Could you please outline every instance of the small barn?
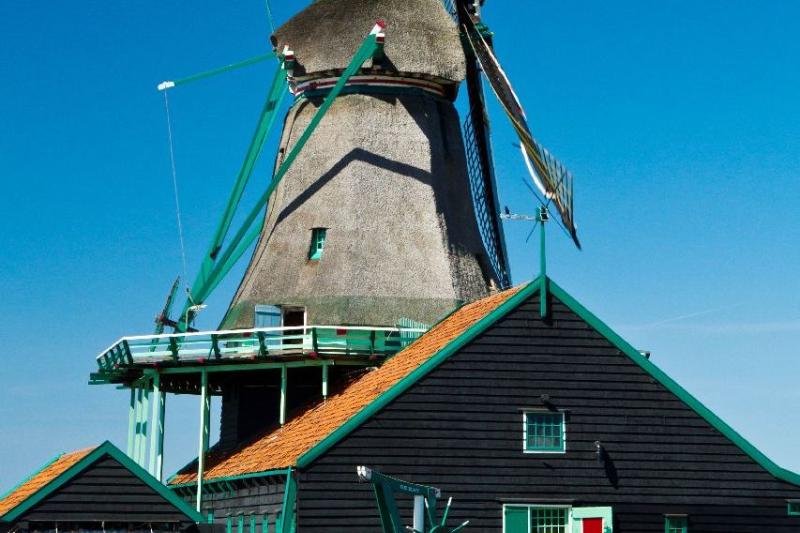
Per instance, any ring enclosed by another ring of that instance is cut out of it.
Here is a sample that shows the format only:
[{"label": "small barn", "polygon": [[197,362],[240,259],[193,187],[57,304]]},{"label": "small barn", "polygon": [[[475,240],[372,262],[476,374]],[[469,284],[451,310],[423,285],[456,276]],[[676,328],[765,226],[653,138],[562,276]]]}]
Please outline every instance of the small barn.
[{"label": "small barn", "polygon": [[[549,278],[545,277],[460,307],[416,341],[378,368],[363,370],[324,400],[297,411],[283,427],[276,425],[232,451],[211,450],[206,463],[202,510],[239,533],[267,513],[280,509],[277,531],[330,532],[379,531],[380,525],[372,487],[358,482],[355,468],[362,464],[410,482],[438,487],[456,500],[450,515],[454,523],[470,520],[469,530],[514,533],[626,533],[665,532],[785,533],[800,531],[800,476],[779,467]],[[189,501],[196,501],[196,465],[190,465],[169,481]],[[408,517],[411,502],[399,502]]]},{"label": "small barn", "polygon": [[194,510],[108,441],[96,447],[59,455],[10,491],[0,499],[0,531],[35,532],[81,531],[86,532],[141,532],[145,533],[168,532],[196,532],[200,517]]}]

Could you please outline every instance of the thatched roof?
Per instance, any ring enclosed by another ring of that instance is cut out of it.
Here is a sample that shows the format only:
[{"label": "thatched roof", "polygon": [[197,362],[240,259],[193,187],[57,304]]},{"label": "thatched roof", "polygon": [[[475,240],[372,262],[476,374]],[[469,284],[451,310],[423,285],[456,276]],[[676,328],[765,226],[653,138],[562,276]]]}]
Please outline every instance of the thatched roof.
[{"label": "thatched roof", "polygon": [[274,37],[278,51],[287,45],[294,51],[299,64],[294,74],[302,76],[343,70],[350,62],[354,53],[379,18],[386,22],[385,65],[388,71],[443,79],[455,82],[461,81],[465,75],[465,61],[457,27],[439,0],[319,0],[292,18],[277,30]]}]

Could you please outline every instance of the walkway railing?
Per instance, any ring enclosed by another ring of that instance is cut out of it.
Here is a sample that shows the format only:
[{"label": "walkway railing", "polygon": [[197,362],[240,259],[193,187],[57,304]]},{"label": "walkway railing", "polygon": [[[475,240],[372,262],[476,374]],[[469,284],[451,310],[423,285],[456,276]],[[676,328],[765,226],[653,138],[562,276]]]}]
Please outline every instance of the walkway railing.
[{"label": "walkway railing", "polygon": [[195,363],[203,363],[214,360],[226,361],[280,356],[339,357],[390,356],[400,351],[426,331],[422,328],[392,328],[349,326],[320,326],[313,325],[300,327],[279,327],[153,335],[124,337],[102,352],[96,359],[100,371],[110,371],[141,365]]}]

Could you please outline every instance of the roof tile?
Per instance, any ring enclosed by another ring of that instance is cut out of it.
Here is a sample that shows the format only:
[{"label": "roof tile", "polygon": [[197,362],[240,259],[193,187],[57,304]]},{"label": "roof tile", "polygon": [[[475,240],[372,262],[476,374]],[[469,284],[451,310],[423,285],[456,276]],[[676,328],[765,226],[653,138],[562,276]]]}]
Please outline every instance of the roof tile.
[{"label": "roof tile", "polygon": [[32,495],[51,482],[78,462],[96,448],[94,447],[60,455],[54,460],[21,484],[10,491],[0,502],[0,516],[4,515],[23,502]]},{"label": "roof tile", "polygon": [[[380,368],[367,372],[348,384],[338,393],[312,406],[284,425],[231,452],[224,454],[211,453],[207,459],[207,466],[204,478],[209,480],[279,469],[294,465],[297,459],[397,383],[517,292],[522,287],[517,287],[487,297],[463,306],[439,323],[409,346],[384,363]],[[170,484],[190,483],[196,481],[196,474],[188,466],[170,480]]]}]

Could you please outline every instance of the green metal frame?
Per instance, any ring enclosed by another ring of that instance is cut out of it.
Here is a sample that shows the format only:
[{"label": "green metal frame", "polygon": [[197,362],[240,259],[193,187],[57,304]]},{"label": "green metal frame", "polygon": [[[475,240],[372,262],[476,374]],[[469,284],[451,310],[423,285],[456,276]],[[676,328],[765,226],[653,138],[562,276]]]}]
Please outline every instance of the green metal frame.
[{"label": "green metal frame", "polygon": [[286,470],[286,479],[281,513],[276,525],[276,533],[292,533],[296,528],[296,515],[295,508],[297,492],[297,482],[293,474],[293,470],[291,467]]},{"label": "green metal frame", "polygon": [[[778,479],[800,486],[800,475],[780,467],[776,464],[632,346],[553,281],[547,277],[547,285],[551,294],[569,308],[624,354],[727,438],[758,464]],[[444,347],[404,378],[381,395],[312,448],[299,457],[296,464],[297,468],[305,468],[329,449],[403,393],[423,377],[541,289],[542,280],[538,278],[523,287],[515,294]]]},{"label": "green metal frame", "polygon": [[[229,224],[225,224],[227,217],[223,217],[223,222],[215,235],[208,253],[204,259],[201,269],[191,291],[191,298],[185,303],[178,325],[178,330],[185,331],[191,318],[187,314],[191,306],[202,303],[217,286],[238,260],[260,234],[264,223],[263,216],[259,223],[255,223],[273,192],[294,162],[300,152],[348,81],[362,66],[365,61],[371,58],[382,48],[376,40],[380,26],[376,25],[372,32],[366,37],[351,61],[308,125],[280,165],[268,187],[259,198],[241,226],[223,253],[219,255]],[[234,210],[236,206],[229,204]]]},{"label": "green metal frame", "polygon": [[107,440],[79,461],[16,506],[0,517],[2,522],[12,522],[23,516],[26,512],[49,496],[72,479],[86,468],[104,456],[107,455],[116,460],[142,481],[177,508],[191,520],[198,524],[203,521],[202,515],[193,509],[166,486],[159,482],[143,468]]}]

